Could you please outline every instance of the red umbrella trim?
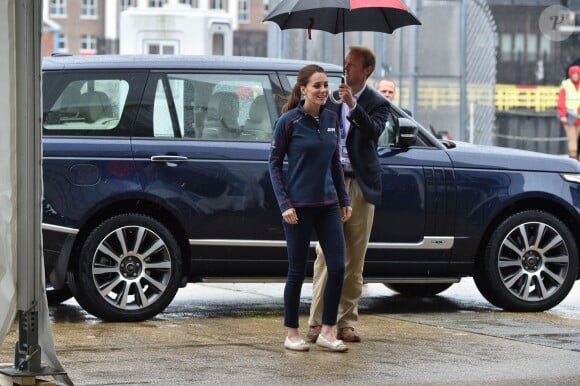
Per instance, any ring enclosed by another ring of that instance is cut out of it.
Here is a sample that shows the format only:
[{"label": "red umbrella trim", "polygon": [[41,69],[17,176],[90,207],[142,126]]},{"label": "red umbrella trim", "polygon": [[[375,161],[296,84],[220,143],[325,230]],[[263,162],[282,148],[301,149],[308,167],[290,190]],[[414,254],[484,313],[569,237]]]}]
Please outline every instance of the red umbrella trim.
[{"label": "red umbrella trim", "polygon": [[400,9],[406,11],[408,10],[403,3],[399,0],[350,0],[350,9],[379,7],[392,8]]}]

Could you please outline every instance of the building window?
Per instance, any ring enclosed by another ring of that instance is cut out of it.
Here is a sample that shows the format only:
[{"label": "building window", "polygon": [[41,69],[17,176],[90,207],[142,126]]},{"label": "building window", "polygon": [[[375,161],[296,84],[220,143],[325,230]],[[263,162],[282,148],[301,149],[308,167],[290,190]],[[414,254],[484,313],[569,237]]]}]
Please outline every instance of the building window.
[{"label": "building window", "polygon": [[525,34],[523,33],[515,33],[514,38],[513,49],[515,56],[514,60],[518,62],[523,62],[524,58],[525,48]]},{"label": "building window", "polygon": [[537,57],[538,46],[537,48],[538,36],[535,34],[528,34],[527,38],[526,57],[527,61],[531,62],[535,62],[538,58]]},{"label": "building window", "polygon": [[551,58],[551,56],[552,40],[549,39],[544,36],[542,36],[540,40],[540,59],[541,59],[545,62],[549,62]]},{"label": "building window", "polygon": [[215,33],[217,34],[213,34],[212,41],[212,55],[225,55],[225,38],[224,34],[220,33]]},{"label": "building window", "polygon": [[95,18],[97,17],[97,13],[98,1],[96,0],[82,0],[81,7],[81,18]]},{"label": "building window", "polygon": [[500,43],[501,47],[500,48],[500,60],[504,62],[511,62],[512,60],[512,35],[508,33],[503,33],[501,36]]},{"label": "building window", "polygon": [[251,0],[239,0],[239,22],[242,23],[249,23],[250,19],[249,14],[249,1]]},{"label": "building window", "polygon": [[61,53],[67,53],[68,51],[68,44],[67,39],[65,35],[61,33],[58,33],[57,38],[58,39],[57,44],[58,52]]},{"label": "building window", "polygon": [[225,0],[210,0],[210,9],[220,9],[224,10],[226,9],[225,4]]},{"label": "building window", "polygon": [[189,5],[193,8],[197,8],[199,7],[198,2],[197,0],[179,0],[180,5],[181,4],[185,4]]},{"label": "building window", "polygon": [[137,6],[136,5],[136,0],[121,0],[121,2],[120,7],[121,11],[125,10],[128,8]]},{"label": "building window", "polygon": [[82,35],[81,36],[80,45],[80,49],[81,53],[91,53],[93,54],[97,52],[97,37],[93,35],[88,35],[84,34]]},{"label": "building window", "polygon": [[50,16],[55,17],[62,17],[66,16],[66,0],[50,0],[49,10],[50,14]]},{"label": "building window", "polygon": [[166,5],[166,0],[149,0],[149,7],[163,7],[165,3]]},{"label": "building window", "polygon": [[176,42],[166,41],[150,41],[145,43],[145,54],[162,55],[174,55],[178,53],[178,45]]}]

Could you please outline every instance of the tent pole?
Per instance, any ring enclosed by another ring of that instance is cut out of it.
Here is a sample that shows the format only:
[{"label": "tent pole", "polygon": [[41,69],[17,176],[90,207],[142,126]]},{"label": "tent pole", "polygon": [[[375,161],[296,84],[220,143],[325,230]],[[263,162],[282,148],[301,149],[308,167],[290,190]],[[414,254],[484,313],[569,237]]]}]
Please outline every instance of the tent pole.
[{"label": "tent pole", "polygon": [[[41,209],[42,189],[41,169],[42,147],[41,122],[41,53],[42,23],[42,1],[34,0],[13,1],[13,19],[16,90],[15,94],[16,116],[16,143],[17,207],[16,211],[17,267],[17,294],[18,340],[15,345],[14,367],[0,369],[0,374],[24,380],[24,384],[35,384],[34,377],[41,375],[65,375],[64,372],[41,366],[42,352],[39,342],[42,338],[44,318],[48,316],[39,312],[47,303],[40,299],[44,295],[41,232],[42,213]],[[7,377],[0,377],[3,383]]]}]

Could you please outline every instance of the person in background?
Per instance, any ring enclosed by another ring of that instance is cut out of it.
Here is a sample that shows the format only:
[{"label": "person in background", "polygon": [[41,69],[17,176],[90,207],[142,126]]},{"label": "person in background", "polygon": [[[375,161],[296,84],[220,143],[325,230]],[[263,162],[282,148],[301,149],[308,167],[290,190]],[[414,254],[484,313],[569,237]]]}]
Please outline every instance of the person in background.
[{"label": "person in background", "polygon": [[[342,223],[350,219],[351,203],[346,187],[339,155],[338,139],[339,119],[335,112],[325,107],[329,92],[327,75],[322,68],[316,65],[307,65],[301,69],[289,100],[283,107],[283,114],[275,124],[269,160],[269,171],[274,191],[282,213],[283,225],[287,244],[288,264],[288,273],[284,291],[284,325],[288,328],[284,345],[287,350],[308,351],[310,346],[299,335],[299,310],[301,290],[305,277],[312,230],[316,232],[320,245],[326,256],[328,279],[323,291],[324,305],[321,317],[321,330],[315,344],[334,352],[344,352],[348,349],[344,342],[336,338],[335,326],[337,321],[338,307],[343,285],[345,266],[345,244]],[[288,163],[287,175],[283,175],[283,163],[286,156]]]},{"label": "person in background", "polygon": [[389,79],[382,79],[377,82],[376,87],[377,91],[378,91],[386,98],[391,101],[395,101],[394,100],[396,93],[396,86],[395,82]]},{"label": "person in background", "polygon": [[[390,114],[389,102],[372,87],[367,86],[366,82],[375,69],[376,58],[370,49],[360,46],[351,47],[345,59],[346,82],[340,85],[337,94],[342,100],[342,104],[327,104],[328,107],[336,110],[341,118],[340,127],[340,157],[349,194],[352,201],[352,218],[343,225],[346,244],[346,270],[338,317],[338,338],[348,342],[359,342],[361,338],[355,329],[358,318],[358,304],[363,288],[363,275],[364,260],[373,222],[375,205],[380,204],[382,197],[381,168],[377,154],[378,140],[385,128],[385,124]],[[323,248],[317,245],[316,249],[317,257],[314,264],[312,302],[310,311],[308,339],[314,342],[322,331],[321,321],[322,310],[326,305],[326,297],[322,298],[322,290],[328,276],[324,263],[329,258]]]},{"label": "person in background", "polygon": [[579,156],[578,151],[578,140],[580,136],[580,65],[572,65],[568,70],[568,78],[561,82],[557,106],[558,115],[567,135],[568,143],[568,154],[570,157],[578,160]]},{"label": "person in background", "polygon": [[[376,85],[376,89],[386,98],[390,101],[394,103],[394,100],[396,96],[396,85],[394,81],[390,79],[381,79]],[[412,115],[410,110],[404,108],[400,108],[411,117]]]}]

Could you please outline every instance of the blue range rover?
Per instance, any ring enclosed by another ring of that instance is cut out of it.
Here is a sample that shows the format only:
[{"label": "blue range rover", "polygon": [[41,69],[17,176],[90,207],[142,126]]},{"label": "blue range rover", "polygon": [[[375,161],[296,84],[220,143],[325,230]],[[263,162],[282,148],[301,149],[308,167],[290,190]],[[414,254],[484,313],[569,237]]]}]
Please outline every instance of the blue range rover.
[{"label": "blue range rover", "polygon": [[[186,282],[221,280],[283,281],[288,267],[280,212],[271,188],[267,164],[272,128],[304,62],[241,57],[107,56],[85,57],[62,56],[43,59],[44,249],[49,301],[56,303],[73,295],[82,307],[97,317],[112,321],[136,321],[148,319],[163,311]],[[570,159],[529,152],[440,141],[394,106],[380,145],[384,201],[377,208],[364,274],[368,282],[381,282],[401,294],[432,297],[467,276],[473,276],[480,292],[495,306],[511,311],[539,311],[551,308],[564,299],[579,276],[580,206],[580,164]],[[340,81],[341,67],[325,64],[333,90]]]}]

